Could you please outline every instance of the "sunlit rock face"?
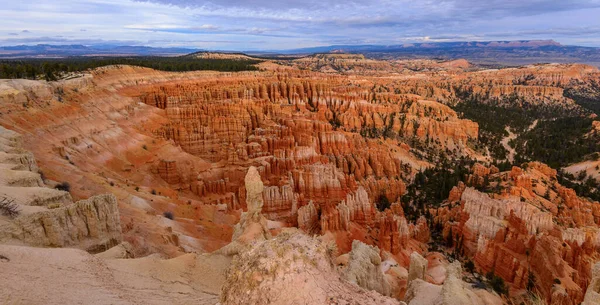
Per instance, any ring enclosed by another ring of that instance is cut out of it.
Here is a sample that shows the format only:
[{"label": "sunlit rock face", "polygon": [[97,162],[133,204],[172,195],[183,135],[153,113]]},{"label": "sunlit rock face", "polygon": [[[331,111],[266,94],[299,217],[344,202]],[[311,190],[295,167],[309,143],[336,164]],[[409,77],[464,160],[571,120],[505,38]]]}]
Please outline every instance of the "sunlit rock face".
[{"label": "sunlit rock face", "polygon": [[[80,78],[49,83],[38,81],[0,81],[0,125],[25,135],[20,140],[0,137],[0,192],[19,194],[18,188],[35,189],[39,198],[15,196],[44,213],[31,214],[12,220],[0,219],[0,242],[57,247],[78,247],[95,253],[125,240],[131,246],[116,248],[117,255],[138,257],[157,253],[165,257],[187,259],[184,253],[217,251],[227,264],[214,273],[224,278],[226,269],[228,283],[214,288],[224,304],[279,298],[282,304],[302,300],[316,291],[323,301],[332,296],[347,302],[393,304],[407,296],[413,304],[453,304],[469,297],[473,304],[495,304],[496,298],[468,288],[460,280],[460,269],[426,246],[432,242],[433,223],[424,215],[405,215],[400,199],[418,172],[436,165],[439,153],[455,159],[466,157],[487,161],[486,157],[472,148],[479,138],[479,126],[450,109],[467,90],[502,106],[517,100],[525,104],[555,106],[574,111],[582,110],[563,94],[562,84],[597,78],[597,69],[579,65],[538,65],[519,69],[477,70],[464,61],[443,62],[419,60],[382,62],[349,55],[308,58],[282,65],[268,61],[262,71],[234,73],[204,72],[170,73],[125,66],[102,67]],[[550,303],[578,304],[595,281],[590,267],[598,260],[600,207],[557,183],[557,172],[542,164],[534,162],[502,173],[495,166],[476,164],[463,183],[456,185],[440,209],[430,209],[433,220],[442,224],[444,239],[450,237],[481,274],[493,271],[517,291],[526,288],[529,270],[536,276],[536,288]],[[499,178],[501,191],[485,193],[470,187]],[[44,187],[69,181],[70,193]],[[277,295],[282,288],[301,287],[297,294]],[[302,232],[286,233],[288,227],[297,227]],[[17,141],[26,149],[14,149]],[[228,261],[237,256],[231,269]],[[332,282],[332,289],[321,288]]]},{"label": "sunlit rock face", "polygon": [[[260,242],[249,251],[245,251],[235,257],[226,274],[226,281],[222,289],[221,304],[238,304],[242,303],[259,304],[292,304],[310,299],[313,304],[327,304],[333,300],[342,304],[402,304],[398,301],[382,295],[369,289],[384,287],[385,282],[380,269],[369,260],[369,255],[380,257],[376,252],[369,252],[365,254],[357,254],[356,264],[363,263],[370,268],[367,272],[360,267],[353,269],[348,276],[354,279],[354,283],[344,280],[332,267],[331,263],[332,257],[327,248],[327,244],[319,240],[294,231],[282,233],[273,239]],[[369,285],[367,289],[363,289],[359,286]],[[367,261],[363,260],[363,255],[367,255]]]},{"label": "sunlit rock face", "polygon": [[[297,219],[297,210],[311,202],[320,210],[328,211],[327,216],[342,200],[350,210],[350,220],[362,223],[372,223],[372,213],[358,206],[356,202],[366,202],[364,195],[374,198],[383,193],[393,202],[405,192],[405,182],[420,165],[404,146],[398,147],[398,143],[380,142],[369,139],[383,136],[413,138],[435,142],[441,147],[469,154],[466,143],[478,137],[478,124],[462,119],[447,106],[410,95],[389,93],[378,95],[351,79],[315,74],[308,79],[304,73],[290,71],[286,74],[271,73],[253,74],[237,73],[235,77],[204,78],[136,87],[137,91],[123,90],[124,94],[133,95],[145,104],[162,109],[169,122],[153,130],[155,136],[171,141],[190,154],[211,162],[220,162],[228,167],[241,166],[260,160],[259,171],[264,174],[266,184],[264,213],[269,219],[294,223]],[[241,188],[239,177],[230,177],[219,190],[221,194]],[[204,187],[197,187],[199,194],[207,194]],[[363,186],[366,192],[360,191],[359,186]],[[322,223],[328,227],[329,219]]]},{"label": "sunlit rock face", "polygon": [[536,280],[534,284],[548,302],[566,304],[577,304],[581,302],[592,277],[592,266],[600,257],[600,250],[597,210],[598,203],[577,196],[573,190],[561,186],[556,179],[556,171],[538,162],[532,162],[503,173],[488,173],[490,179],[495,179],[499,185],[495,188],[502,191],[486,194],[469,187],[459,187],[452,191],[449,200],[456,202],[456,197],[460,193],[460,203],[452,208],[444,207],[436,211],[438,221],[451,220],[445,223],[445,234],[452,232],[464,254],[472,258],[481,272],[493,272],[518,289],[524,289],[528,283],[531,271]]}]

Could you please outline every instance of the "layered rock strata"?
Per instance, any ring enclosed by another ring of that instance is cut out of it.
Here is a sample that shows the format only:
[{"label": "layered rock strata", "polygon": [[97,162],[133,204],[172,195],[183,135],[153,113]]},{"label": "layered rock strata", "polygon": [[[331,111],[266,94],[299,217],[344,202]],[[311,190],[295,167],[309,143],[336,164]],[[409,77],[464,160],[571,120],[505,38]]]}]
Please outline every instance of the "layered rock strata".
[{"label": "layered rock strata", "polygon": [[7,243],[43,247],[74,247],[83,249],[93,253],[100,252],[120,243],[122,239],[118,205],[115,196],[111,194],[96,196],[73,203],[71,197],[68,192],[51,189],[47,188],[38,171],[37,165],[33,156],[22,148],[22,139],[19,134],[4,128],[0,127],[0,137],[2,144],[0,153],[3,176],[0,180],[5,184],[0,186],[0,200],[11,205],[14,210],[14,214],[9,214],[4,210],[0,211],[0,243]]}]

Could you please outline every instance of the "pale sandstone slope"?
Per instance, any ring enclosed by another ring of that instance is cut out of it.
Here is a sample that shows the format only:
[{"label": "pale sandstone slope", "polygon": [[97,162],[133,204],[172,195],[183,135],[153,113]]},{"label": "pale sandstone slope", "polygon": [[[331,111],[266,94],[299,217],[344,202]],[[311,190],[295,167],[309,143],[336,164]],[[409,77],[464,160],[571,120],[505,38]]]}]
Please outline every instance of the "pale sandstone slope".
[{"label": "pale sandstone slope", "polygon": [[[137,259],[122,259],[133,257],[134,251],[129,243],[117,244],[122,240],[119,212],[115,196],[109,194],[96,196],[73,203],[69,193],[47,188],[37,172],[38,168],[32,155],[21,147],[22,140],[19,134],[0,127],[0,163],[6,175],[0,181],[4,183],[0,197],[10,199],[17,205],[19,213],[14,218],[0,213],[0,303],[5,304],[207,304],[215,304],[231,258],[223,256],[206,254],[186,254],[170,260],[165,260],[156,255]],[[18,187],[10,186],[11,181],[20,181]],[[24,181],[5,178],[29,177]],[[72,247],[59,249],[37,248],[39,247]],[[95,256],[89,253],[102,252]]]},{"label": "pale sandstone slope", "polygon": [[47,188],[42,180],[34,157],[22,148],[22,139],[19,134],[4,128],[0,126],[0,138],[2,143],[0,154],[3,175],[0,179],[0,199],[12,202],[18,206],[19,213],[15,218],[0,214],[0,243],[49,247],[78,247],[93,252],[103,251],[121,242],[121,228],[116,198],[109,194],[96,196],[73,203],[70,194],[66,192]]},{"label": "pale sandstone slope", "polygon": [[224,271],[229,262],[229,258],[220,256],[189,254],[168,260],[151,257],[136,259],[118,259],[104,260],[78,249],[48,249],[16,246],[0,245],[0,255],[8,259],[0,262],[2,273],[0,280],[0,300],[9,301],[3,304],[177,304],[200,304],[213,305],[218,302],[219,287],[224,280]]}]

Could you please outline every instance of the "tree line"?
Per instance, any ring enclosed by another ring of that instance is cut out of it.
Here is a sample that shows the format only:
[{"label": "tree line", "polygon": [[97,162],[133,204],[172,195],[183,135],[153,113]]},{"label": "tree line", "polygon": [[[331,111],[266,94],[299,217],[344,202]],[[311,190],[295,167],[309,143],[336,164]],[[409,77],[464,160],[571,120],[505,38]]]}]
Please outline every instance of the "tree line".
[{"label": "tree line", "polygon": [[58,59],[32,59],[4,60],[0,61],[0,78],[5,79],[44,79],[48,81],[58,80],[69,73],[86,71],[87,70],[110,65],[130,65],[150,68],[163,71],[187,71],[208,70],[234,72],[241,71],[253,71],[259,69],[254,65],[260,62],[259,60],[204,59],[183,56],[181,57],[77,57]]},{"label": "tree line", "polygon": [[592,125],[593,119],[581,117],[566,117],[545,121],[541,121],[536,127],[531,130],[527,131],[516,139],[516,159],[517,163],[526,162],[531,160],[543,162],[554,168],[560,168],[584,160],[585,157],[594,155],[594,153],[600,151],[600,134],[592,132]]}]

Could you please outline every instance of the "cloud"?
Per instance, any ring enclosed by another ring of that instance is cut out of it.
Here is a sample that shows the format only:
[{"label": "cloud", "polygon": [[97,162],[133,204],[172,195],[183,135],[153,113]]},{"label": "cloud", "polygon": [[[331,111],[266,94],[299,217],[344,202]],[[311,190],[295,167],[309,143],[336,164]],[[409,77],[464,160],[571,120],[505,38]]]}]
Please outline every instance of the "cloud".
[{"label": "cloud", "polygon": [[[564,44],[575,43],[600,46],[600,0],[573,0],[569,1],[541,0],[364,0],[258,0],[252,1],[230,0],[41,0],[34,5],[14,1],[4,4],[0,11],[0,24],[7,33],[26,33],[32,44],[43,38],[51,43],[51,38],[67,41],[120,41],[124,44],[131,41],[154,46],[162,46],[158,41],[169,41],[168,45],[189,46],[221,49],[248,50],[265,49],[270,50],[338,44],[398,44],[427,41],[508,40],[554,39]],[[14,35],[0,35],[0,44],[16,43]]]},{"label": "cloud", "polygon": [[545,13],[554,12],[570,11],[574,10],[596,8],[600,7],[600,1],[596,0],[571,0],[567,1],[555,0],[488,0],[484,1],[474,0],[455,0],[453,6],[455,12],[465,12],[469,14],[473,17],[483,17],[491,15],[514,16],[533,16]]},{"label": "cloud", "polygon": [[197,26],[184,26],[173,24],[136,24],[124,26],[129,29],[149,31],[159,31],[180,33],[184,33],[207,32],[220,30],[218,26],[209,24],[204,24]]},{"label": "cloud", "polygon": [[8,33],[9,36],[17,36],[20,34],[16,33]]},{"label": "cloud", "polygon": [[269,11],[278,10],[292,10],[296,9],[309,10],[320,8],[360,5],[371,3],[371,1],[365,0],[330,1],[310,0],[289,0],[283,1],[261,0],[248,1],[240,0],[215,0],[211,1],[195,0],[135,0],[141,2],[150,2],[176,6],[187,8],[198,8],[198,7],[210,9],[229,8],[238,8],[258,10],[265,10]]},{"label": "cloud", "polygon": [[62,36],[58,36],[50,37],[44,36],[46,37],[13,38],[0,39],[0,44],[6,45],[23,44],[48,44],[65,45],[69,44],[92,45],[141,45],[145,43],[143,41],[127,40],[115,40],[93,39],[77,39],[67,38]]}]

